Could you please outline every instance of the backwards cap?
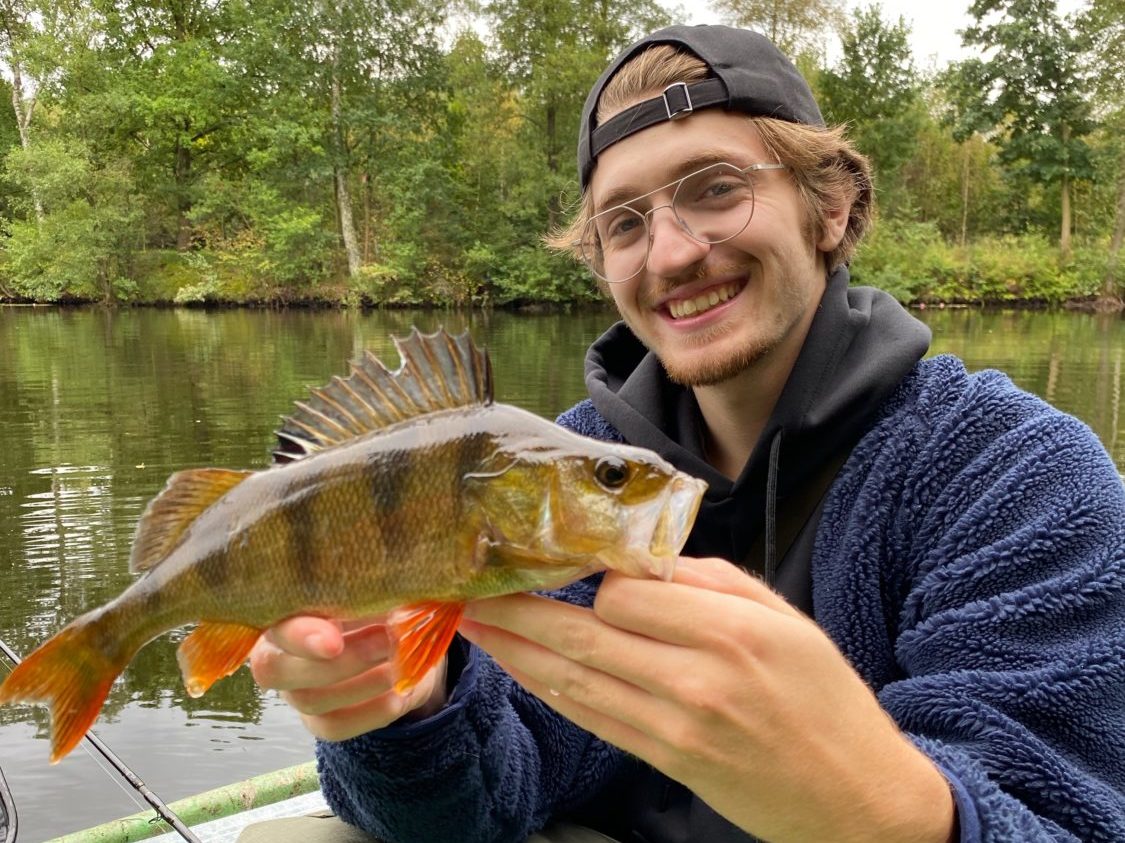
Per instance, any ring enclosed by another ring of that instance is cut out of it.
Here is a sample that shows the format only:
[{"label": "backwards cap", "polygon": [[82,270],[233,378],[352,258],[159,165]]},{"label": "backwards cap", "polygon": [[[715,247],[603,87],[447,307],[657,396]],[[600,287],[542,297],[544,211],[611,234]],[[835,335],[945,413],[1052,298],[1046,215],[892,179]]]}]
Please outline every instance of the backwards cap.
[{"label": "backwards cap", "polygon": [[[586,100],[581,119],[578,148],[578,167],[583,191],[587,189],[597,156],[611,145],[641,130],[661,122],[682,118],[699,109],[720,106],[725,109],[821,127],[825,124],[808,84],[790,60],[765,37],[753,31],[717,25],[677,25],[660,30],[634,43],[623,51],[598,79]],[[667,44],[697,57],[707,65],[714,77],[691,84],[679,83],[670,86],[659,96],[626,109],[595,128],[595,111],[605,86],[624,64],[648,48],[662,44]]]}]

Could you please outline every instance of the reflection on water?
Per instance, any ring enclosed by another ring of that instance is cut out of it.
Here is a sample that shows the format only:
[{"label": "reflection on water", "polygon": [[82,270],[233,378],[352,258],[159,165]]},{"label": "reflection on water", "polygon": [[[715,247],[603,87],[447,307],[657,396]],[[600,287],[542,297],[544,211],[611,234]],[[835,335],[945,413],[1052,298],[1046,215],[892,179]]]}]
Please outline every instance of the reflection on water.
[{"label": "reflection on water", "polygon": [[[278,419],[309,388],[346,371],[346,361],[369,349],[394,366],[396,358],[390,337],[444,325],[455,333],[468,327],[493,355],[497,397],[550,418],[583,395],[582,359],[585,348],[612,320],[607,312],[522,316],[504,313],[313,312],[0,308],[0,583],[0,638],[25,653],[71,618],[120,594],[133,578],[125,568],[136,519],[173,471],[192,466],[265,467]],[[311,758],[311,743],[295,717],[276,697],[259,693],[245,669],[216,685],[201,699],[188,698],[178,676],[174,648],[185,632],[179,629],[144,648],[112,689],[95,731],[166,801]],[[921,315],[935,330],[934,352],[956,352],[974,368],[1001,367],[1019,384],[1088,421],[1121,466],[1125,464],[1125,434],[1121,426],[1122,363],[1125,356],[1125,321],[1070,313],[985,314],[975,311],[930,311]],[[24,839],[34,841],[115,818],[140,809],[112,775],[100,770],[94,757],[80,749],[54,768],[47,765],[47,710],[25,706],[0,709],[0,762],[16,796]]]}]

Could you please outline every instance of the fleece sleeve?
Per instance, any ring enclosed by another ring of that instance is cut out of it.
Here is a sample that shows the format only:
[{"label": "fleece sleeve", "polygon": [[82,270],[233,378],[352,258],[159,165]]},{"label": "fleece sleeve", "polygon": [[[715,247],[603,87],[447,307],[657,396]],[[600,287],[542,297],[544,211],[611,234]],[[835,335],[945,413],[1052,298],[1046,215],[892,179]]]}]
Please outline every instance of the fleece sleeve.
[{"label": "fleece sleeve", "polygon": [[997,372],[967,375],[958,363],[938,359],[913,386],[915,392],[862,442],[827,504],[813,571],[816,617],[878,693],[884,709],[949,778],[960,812],[962,841],[1125,841],[1125,487],[1108,455],[1087,426],[1019,390]]},{"label": "fleece sleeve", "polygon": [[[386,843],[522,843],[554,815],[578,806],[612,776],[624,755],[562,718],[510,679],[485,653],[458,639],[453,646],[463,648],[465,667],[446,708],[427,720],[390,726],[341,742],[318,741],[317,756],[321,785],[328,803],[340,818],[371,833]],[[599,577],[573,584],[553,596],[583,605],[591,605]]]}]

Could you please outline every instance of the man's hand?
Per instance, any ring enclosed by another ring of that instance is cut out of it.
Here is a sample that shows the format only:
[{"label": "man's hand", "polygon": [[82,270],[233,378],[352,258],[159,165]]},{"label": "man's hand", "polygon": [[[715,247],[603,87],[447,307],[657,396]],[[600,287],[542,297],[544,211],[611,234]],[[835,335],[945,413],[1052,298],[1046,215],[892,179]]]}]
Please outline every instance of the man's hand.
[{"label": "man's hand", "polygon": [[419,684],[404,694],[393,691],[392,646],[383,618],[344,622],[300,615],[281,622],[264,633],[250,653],[250,668],[260,687],[279,690],[283,699],[298,711],[306,728],[316,737],[338,742],[385,726],[405,716],[423,717],[438,710],[444,704],[446,659],[428,673]]},{"label": "man's hand", "polygon": [[949,787],[938,769],[902,734],[830,639],[810,620],[759,581],[720,559],[681,559],[673,583],[607,574],[591,610],[530,595],[516,595],[470,603],[461,633],[490,653],[514,678],[566,718],[680,781],[738,827],[769,841],[901,841],[945,843],[955,835],[955,811]]}]

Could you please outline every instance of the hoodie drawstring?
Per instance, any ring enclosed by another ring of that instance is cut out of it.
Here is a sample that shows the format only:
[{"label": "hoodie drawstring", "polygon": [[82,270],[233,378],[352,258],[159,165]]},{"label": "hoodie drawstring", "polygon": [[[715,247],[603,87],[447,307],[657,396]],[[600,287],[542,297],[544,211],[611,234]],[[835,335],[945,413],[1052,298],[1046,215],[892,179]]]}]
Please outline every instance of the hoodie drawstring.
[{"label": "hoodie drawstring", "polygon": [[766,492],[765,527],[764,578],[767,585],[772,586],[774,578],[776,563],[776,510],[778,473],[780,450],[783,430],[779,429],[771,440]]}]

